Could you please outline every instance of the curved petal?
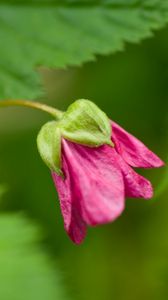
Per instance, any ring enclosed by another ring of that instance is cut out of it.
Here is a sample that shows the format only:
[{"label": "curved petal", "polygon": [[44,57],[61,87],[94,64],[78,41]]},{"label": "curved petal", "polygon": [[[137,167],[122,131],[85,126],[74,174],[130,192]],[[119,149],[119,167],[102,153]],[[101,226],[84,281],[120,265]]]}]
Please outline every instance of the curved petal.
[{"label": "curved petal", "polygon": [[152,198],[153,194],[153,189],[150,181],[145,178],[134,171],[123,159],[117,152],[116,154],[118,157],[116,157],[122,171],[125,185],[125,196],[127,197],[131,197],[148,199]]},{"label": "curved petal", "polygon": [[72,194],[73,187],[71,182],[70,175],[67,164],[64,158],[63,159],[63,170],[66,175],[66,177],[64,180],[60,175],[59,177],[56,173],[52,173],[52,176],[58,192],[62,214],[64,219],[64,227],[72,241],[77,244],[80,244],[84,238],[86,234],[86,225],[81,216],[79,204],[75,195]]},{"label": "curved petal", "polygon": [[72,202],[75,198],[77,203],[80,205],[82,218],[88,225],[92,226],[109,222],[115,220],[122,212],[124,208],[124,186],[122,174],[111,152],[116,151],[108,146],[102,146],[98,148],[91,148],[79,145],[63,140],[63,154],[66,160],[68,167],[68,171],[71,178],[71,192]]},{"label": "curved petal", "polygon": [[112,139],[115,144],[115,147],[117,151],[123,158],[127,163],[133,167],[143,167],[145,168],[160,167],[164,165],[164,162],[156,155],[151,151],[139,140],[132,135],[130,134],[117,124],[116,123],[112,121]]}]

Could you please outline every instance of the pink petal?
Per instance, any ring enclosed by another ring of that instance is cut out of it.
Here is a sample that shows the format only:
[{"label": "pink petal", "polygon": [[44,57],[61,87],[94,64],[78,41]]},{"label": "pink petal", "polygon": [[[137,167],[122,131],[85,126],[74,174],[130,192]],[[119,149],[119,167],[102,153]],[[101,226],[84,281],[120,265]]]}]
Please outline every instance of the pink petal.
[{"label": "pink petal", "polygon": [[164,165],[164,162],[156,155],[151,151],[140,141],[132,135],[130,134],[117,124],[114,122],[112,122],[112,139],[115,144],[115,147],[117,151],[123,158],[128,164],[134,167],[142,167],[147,168],[156,167],[160,167]]},{"label": "pink petal", "polygon": [[93,226],[99,224],[106,223],[115,220],[120,215],[124,208],[124,188],[122,175],[115,160],[109,153],[114,150],[108,146],[104,146],[97,148],[91,148],[79,145],[63,140],[63,147],[64,151],[63,154],[66,160],[68,167],[65,171],[65,175],[67,176],[67,169],[71,180],[71,187],[67,185],[67,189],[71,188],[72,198],[77,200],[76,202],[80,203],[81,214],[86,224]]},{"label": "pink petal", "polygon": [[125,185],[125,196],[128,197],[143,198],[148,199],[152,198],[153,194],[153,189],[151,183],[145,178],[135,172],[123,159],[117,152],[116,155],[116,159],[118,162],[122,171]]},{"label": "pink petal", "polygon": [[58,192],[62,214],[64,219],[64,225],[65,229],[70,237],[74,243],[79,244],[81,243],[84,238],[86,234],[86,225],[85,223],[81,217],[79,204],[77,200],[76,195],[72,195],[72,189],[71,185],[72,185],[71,179],[69,175],[69,172],[67,164],[64,158],[63,159],[63,169],[66,175],[65,181],[64,179],[63,179],[55,173],[51,173]]}]

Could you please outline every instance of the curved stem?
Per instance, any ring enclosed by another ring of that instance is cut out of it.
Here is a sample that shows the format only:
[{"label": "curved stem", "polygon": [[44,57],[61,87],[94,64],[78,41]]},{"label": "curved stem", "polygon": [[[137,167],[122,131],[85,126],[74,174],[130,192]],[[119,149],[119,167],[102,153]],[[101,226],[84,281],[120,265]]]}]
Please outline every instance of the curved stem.
[{"label": "curved stem", "polygon": [[62,116],[63,112],[45,104],[37,102],[34,102],[26,100],[20,100],[14,99],[16,100],[6,100],[0,101],[0,107],[20,106],[28,107],[41,110],[48,113],[53,116],[57,119],[60,119]]}]

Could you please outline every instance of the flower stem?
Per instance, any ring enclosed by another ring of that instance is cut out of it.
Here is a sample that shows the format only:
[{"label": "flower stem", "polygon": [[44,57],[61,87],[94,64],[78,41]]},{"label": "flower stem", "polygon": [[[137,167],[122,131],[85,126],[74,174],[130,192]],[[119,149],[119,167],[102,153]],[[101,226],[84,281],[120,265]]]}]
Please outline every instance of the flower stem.
[{"label": "flower stem", "polygon": [[0,101],[0,107],[18,106],[21,106],[28,107],[41,110],[48,113],[53,116],[57,119],[60,119],[62,117],[63,113],[62,111],[58,110],[57,109],[42,103],[29,101],[27,100],[19,100],[15,99],[17,100],[6,100]]}]

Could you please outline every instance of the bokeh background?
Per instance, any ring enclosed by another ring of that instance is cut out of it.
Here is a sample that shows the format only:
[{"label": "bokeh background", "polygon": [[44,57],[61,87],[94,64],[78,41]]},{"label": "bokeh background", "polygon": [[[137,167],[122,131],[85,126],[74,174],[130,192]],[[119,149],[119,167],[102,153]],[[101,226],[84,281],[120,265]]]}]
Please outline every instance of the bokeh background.
[{"label": "bokeh background", "polygon": [[[168,181],[167,168],[152,170],[139,170],[139,172],[151,180],[156,190],[156,197],[152,200],[128,199],[126,203],[126,209],[123,214],[116,222],[89,230],[85,242],[79,246],[73,245],[64,231],[57,195],[49,171],[39,157],[36,145],[36,136],[41,126],[50,118],[41,112],[17,108],[0,110],[0,182],[7,184],[8,189],[1,204],[1,210],[10,211],[24,211],[27,216],[42,227],[44,234],[43,243],[53,261],[57,261],[69,299],[78,300],[137,300],[146,299],[151,300],[168,299],[168,187]],[[168,28],[156,33],[155,37],[137,45],[127,45],[125,51],[111,56],[103,57],[98,56],[95,62],[85,64],[80,68],[70,68],[66,70],[50,71],[46,69],[40,70],[48,97],[40,100],[64,110],[73,101],[80,98],[86,98],[92,100],[107,112],[108,116],[145,142],[151,149],[168,162]]]}]

